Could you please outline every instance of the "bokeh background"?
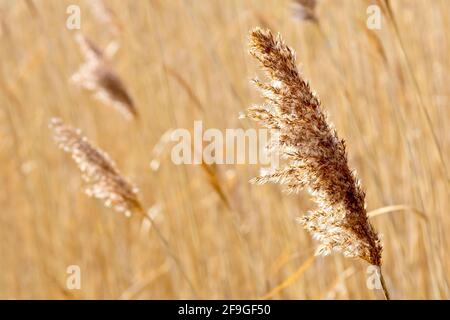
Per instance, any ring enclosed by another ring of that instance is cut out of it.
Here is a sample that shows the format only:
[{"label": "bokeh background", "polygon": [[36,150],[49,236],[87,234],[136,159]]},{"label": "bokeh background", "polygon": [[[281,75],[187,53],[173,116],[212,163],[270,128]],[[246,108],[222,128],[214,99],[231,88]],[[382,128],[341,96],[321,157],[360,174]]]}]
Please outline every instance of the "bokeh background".
[{"label": "bokeh background", "polygon": [[[255,186],[248,183],[260,170],[257,165],[175,166],[170,159],[170,146],[154,149],[167,130],[175,128],[192,129],[194,120],[203,120],[205,128],[257,128],[253,122],[239,118],[239,113],[261,100],[248,79],[261,74],[256,63],[247,53],[248,31],[257,25],[282,34],[288,44],[296,50],[300,69],[318,95],[341,137],[347,141],[350,165],[357,170],[367,194],[367,208],[374,216],[370,219],[382,236],[384,247],[384,275],[393,299],[450,299],[450,225],[449,168],[450,144],[449,128],[450,38],[450,3],[446,0],[390,0],[391,12],[385,1],[347,0],[319,0],[315,12],[318,21],[305,20],[295,13],[293,1],[222,0],[173,0],[104,1],[112,20],[100,19],[87,1],[31,0],[25,1],[1,0],[0,5],[0,235],[0,298],[103,299],[179,299],[183,298],[224,299],[380,299],[382,293],[367,288],[367,263],[335,255],[313,258],[315,243],[294,219],[314,207],[307,194],[285,195],[277,185]],[[168,243],[164,244],[150,227],[107,208],[83,194],[83,182],[71,158],[56,147],[47,124],[54,115],[79,129],[113,158],[122,173],[140,189],[140,196]],[[103,49],[113,40],[121,46],[111,62],[135,102],[140,115],[139,121],[126,121],[119,113],[93,98],[91,94],[68,81],[84,60],[73,37],[79,31]],[[381,30],[368,30],[366,9],[372,3],[382,8]],[[81,30],[70,30],[66,28],[67,7],[73,3],[81,8]],[[78,265],[81,270],[81,290],[69,290],[66,285],[68,265]]]}]

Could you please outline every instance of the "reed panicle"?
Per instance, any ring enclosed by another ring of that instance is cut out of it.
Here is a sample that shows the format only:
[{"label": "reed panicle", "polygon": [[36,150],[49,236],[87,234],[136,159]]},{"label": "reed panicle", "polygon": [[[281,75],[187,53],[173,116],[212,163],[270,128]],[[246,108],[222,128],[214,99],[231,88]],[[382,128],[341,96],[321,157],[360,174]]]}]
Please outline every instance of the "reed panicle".
[{"label": "reed panicle", "polygon": [[87,4],[92,14],[97,20],[103,24],[103,30],[110,32],[113,36],[117,36],[123,31],[123,27],[114,11],[102,0],[87,0]]},{"label": "reed panicle", "polygon": [[[108,59],[114,53],[104,52],[100,49],[90,40],[81,34],[76,34],[76,40],[86,61],[81,65],[77,72],[73,74],[71,78],[74,83],[94,93],[94,97],[107,105],[113,106],[128,119],[137,118],[138,114],[133,101],[121,79],[112,68]],[[115,47],[110,45],[110,49]]]},{"label": "reed panicle", "polygon": [[70,153],[82,173],[82,177],[86,181],[87,185],[85,190],[88,195],[102,200],[107,207],[111,207],[118,211],[123,213],[128,216],[135,212],[142,212],[142,206],[137,196],[138,189],[130,184],[118,171],[115,164],[107,154],[92,144],[82,135],[80,130],[64,124],[59,118],[53,118],[50,123],[50,127],[53,131],[55,141],[60,148],[66,152]]},{"label": "reed panicle", "polygon": [[307,21],[311,21],[317,24],[318,20],[315,9],[316,9],[317,1],[315,0],[293,0],[291,4],[292,11],[294,16],[298,19]]},{"label": "reed panicle", "polygon": [[147,231],[150,225],[165,248],[167,253],[172,259],[183,277],[195,293],[196,291],[194,284],[186,273],[179,259],[174,253],[168,240],[162,233],[155,223],[154,218],[157,207],[153,207],[147,212],[144,211],[143,206],[137,197],[138,189],[127,181],[120,173],[117,169],[115,164],[109,156],[103,151],[89,142],[86,137],[82,135],[80,130],[64,124],[61,119],[53,118],[50,122],[49,126],[53,131],[55,141],[60,148],[66,152],[70,153],[82,173],[82,177],[88,184],[85,190],[88,196],[94,197],[103,201],[106,207],[112,207],[117,211],[122,212],[128,217],[133,214],[142,219],[142,223],[145,223]]},{"label": "reed panicle", "polygon": [[380,267],[382,263],[382,245],[368,218],[365,207],[365,195],[355,174],[348,168],[345,141],[339,139],[336,132],[324,113],[319,99],[297,70],[294,51],[284,43],[280,35],[275,37],[269,30],[265,31],[258,28],[251,31],[250,42],[250,52],[261,64],[271,81],[269,84],[254,80],[266,101],[266,105],[253,107],[248,110],[249,117],[272,129],[277,129],[279,133],[269,146],[278,152],[286,161],[286,167],[274,169],[252,181],[259,184],[271,182],[287,185],[287,190],[295,192],[304,188],[309,191],[318,208],[299,219],[301,225],[321,243],[316,254],[328,255],[332,250],[342,252],[346,257],[361,258],[373,265]]}]

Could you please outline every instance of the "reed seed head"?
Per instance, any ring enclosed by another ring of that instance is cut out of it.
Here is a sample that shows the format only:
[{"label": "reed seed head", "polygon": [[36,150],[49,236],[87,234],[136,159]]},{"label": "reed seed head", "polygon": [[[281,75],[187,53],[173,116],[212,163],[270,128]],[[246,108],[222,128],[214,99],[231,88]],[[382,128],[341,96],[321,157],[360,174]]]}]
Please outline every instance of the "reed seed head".
[{"label": "reed seed head", "polygon": [[124,213],[128,216],[133,212],[138,211],[142,211],[142,207],[137,197],[137,188],[131,185],[118,171],[115,164],[106,153],[93,145],[82,135],[80,130],[76,129],[64,124],[60,119],[53,118],[50,123],[50,127],[53,131],[55,141],[60,148],[66,152],[70,153],[82,173],[82,177],[86,181],[87,185],[85,190],[88,195],[102,200],[107,207],[112,207],[116,210]]},{"label": "reed seed head", "polygon": [[118,19],[118,18],[114,11],[106,4],[104,0],[87,0],[88,7],[93,15],[97,20],[103,24],[103,29],[110,33],[114,36],[118,36],[123,29],[122,25]]},{"label": "reed seed head", "polygon": [[133,101],[121,79],[112,68],[109,63],[106,55],[91,41],[82,35],[77,33],[76,40],[79,45],[81,51],[85,58],[85,62],[80,67],[77,72],[72,75],[72,81],[76,84],[94,93],[94,97],[107,105],[113,106],[128,119],[139,117]]},{"label": "reed seed head", "polygon": [[294,51],[285,44],[280,35],[274,36],[270,31],[257,28],[252,31],[250,37],[250,54],[257,58],[271,81],[267,84],[258,80],[253,81],[261,91],[266,103],[262,106],[254,106],[247,111],[249,117],[272,129],[279,129],[269,148],[277,151],[287,162],[285,167],[272,170],[252,181],[260,184],[270,182],[280,183],[287,186],[287,190],[293,192],[306,188],[312,196],[318,208],[299,219],[302,226],[311,233],[321,244],[316,253],[325,255],[334,250],[342,252],[346,257],[358,257],[380,267],[382,247],[376,233],[368,220],[365,207],[365,195],[354,173],[348,168],[345,141],[339,139],[336,132],[323,111],[319,99],[297,70]]},{"label": "reed seed head", "polygon": [[316,10],[317,1],[315,0],[293,0],[291,4],[293,13],[295,17],[301,20],[316,22],[317,23],[318,21],[318,17],[317,19],[315,8]]}]

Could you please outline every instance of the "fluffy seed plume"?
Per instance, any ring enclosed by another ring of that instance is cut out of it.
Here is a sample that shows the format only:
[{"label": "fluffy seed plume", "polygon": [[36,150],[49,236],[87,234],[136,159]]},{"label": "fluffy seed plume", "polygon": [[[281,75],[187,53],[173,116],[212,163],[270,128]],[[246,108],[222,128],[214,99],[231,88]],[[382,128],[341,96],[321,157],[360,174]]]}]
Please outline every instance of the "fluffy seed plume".
[{"label": "fluffy seed plume", "polygon": [[123,213],[128,216],[134,212],[142,212],[142,207],[137,197],[137,189],[124,179],[117,169],[114,163],[106,153],[94,146],[81,134],[80,130],[76,129],[64,124],[60,119],[55,118],[51,120],[49,127],[53,130],[55,141],[60,148],[66,152],[70,153],[82,173],[83,178],[86,182],[87,186],[85,190],[88,195],[102,200],[107,207],[112,207],[116,210]]},{"label": "fluffy seed plume", "polygon": [[274,37],[271,32],[257,28],[250,33],[250,52],[261,64],[271,81],[270,83],[255,81],[266,101],[266,105],[253,107],[248,110],[248,116],[269,128],[278,130],[278,134],[272,142],[270,148],[277,151],[286,161],[286,167],[275,169],[253,180],[257,184],[272,182],[286,185],[289,191],[297,191],[303,188],[307,188],[318,208],[299,219],[302,226],[310,232],[321,243],[316,254],[328,254],[333,250],[342,252],[345,256],[361,258],[374,265],[381,266],[382,247],[376,233],[368,220],[365,207],[365,196],[355,175],[348,167],[345,142],[339,139],[335,131],[322,110],[319,99],[312,91],[308,83],[302,78],[297,69],[294,51],[283,42],[280,35]]},{"label": "fluffy seed plume", "polygon": [[315,10],[317,4],[316,0],[293,0],[291,5],[293,14],[295,17],[301,20],[311,21],[317,23],[318,21]]},{"label": "fluffy seed plume", "polygon": [[109,58],[117,48],[114,43],[109,46],[105,52],[100,49],[91,41],[82,35],[77,33],[76,37],[81,53],[85,56],[85,61],[80,67],[77,72],[74,73],[71,78],[74,83],[94,93],[94,97],[106,104],[114,107],[124,115],[128,119],[137,118],[138,114],[131,97],[128,93],[122,81],[109,64]]},{"label": "fluffy seed plume", "polygon": [[117,16],[111,8],[107,6],[103,0],[87,0],[87,4],[92,14],[97,20],[103,24],[103,29],[111,33],[112,35],[117,36],[123,30],[122,25],[119,20]]}]

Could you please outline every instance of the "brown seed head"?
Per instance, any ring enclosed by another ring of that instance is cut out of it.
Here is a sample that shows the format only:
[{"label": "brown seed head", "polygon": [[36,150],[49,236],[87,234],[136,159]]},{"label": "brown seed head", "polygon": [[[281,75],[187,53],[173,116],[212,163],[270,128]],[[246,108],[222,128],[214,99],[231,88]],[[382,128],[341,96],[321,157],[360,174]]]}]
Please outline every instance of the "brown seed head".
[{"label": "brown seed head", "polygon": [[64,124],[60,119],[55,118],[50,121],[50,127],[53,131],[55,141],[61,149],[70,154],[83,174],[83,179],[87,182],[87,186],[85,190],[88,195],[102,200],[107,207],[114,207],[118,212],[123,212],[128,215],[135,211],[142,211],[142,207],[137,197],[137,189],[124,179],[117,169],[114,163],[106,153],[91,144],[86,137],[82,136],[80,130],[76,129]]},{"label": "brown seed head", "polygon": [[270,147],[288,161],[285,167],[273,170],[252,180],[256,183],[274,182],[287,185],[287,191],[296,192],[306,187],[316,203],[318,208],[300,219],[300,222],[321,244],[317,252],[321,254],[328,254],[334,249],[349,257],[358,257],[380,267],[382,247],[376,233],[369,222],[365,208],[365,196],[355,175],[348,167],[345,142],[339,139],[335,131],[322,110],[319,99],[312,91],[309,85],[298,72],[294,52],[283,41],[279,35],[274,37],[271,32],[257,28],[250,33],[250,52],[261,64],[272,82],[266,83],[255,81],[266,101],[266,105],[253,107],[248,110],[248,116],[269,128],[278,129],[278,134]]},{"label": "brown seed head", "polygon": [[81,34],[77,34],[76,39],[79,45],[81,51],[85,58],[85,62],[80,67],[76,73],[72,77],[72,81],[76,84],[84,88],[93,92],[96,98],[106,104],[114,107],[128,119],[134,118],[138,118],[138,112],[134,105],[133,101],[120,77],[116,73],[109,64],[107,55],[92,42]]},{"label": "brown seed head", "polygon": [[292,10],[295,17],[301,20],[311,21],[317,23],[318,21],[315,10],[317,4],[317,0],[293,0],[292,3]]}]

